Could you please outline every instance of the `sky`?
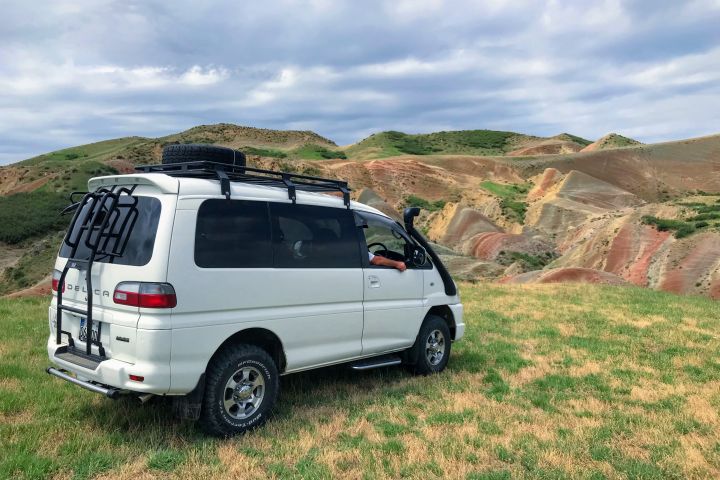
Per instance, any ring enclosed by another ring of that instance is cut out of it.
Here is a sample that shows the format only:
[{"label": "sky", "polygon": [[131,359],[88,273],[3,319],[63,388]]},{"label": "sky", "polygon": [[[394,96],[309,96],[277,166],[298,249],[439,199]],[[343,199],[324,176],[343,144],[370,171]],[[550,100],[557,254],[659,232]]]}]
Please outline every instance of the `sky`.
[{"label": "sky", "polygon": [[402,0],[217,1],[4,0],[0,32],[0,165],[61,148],[130,135],[158,137],[199,125],[224,122],[266,128],[312,130],[344,146],[375,132],[392,129],[412,133],[467,129],[507,130],[543,136],[569,132],[592,140],[612,131],[649,143],[720,133],[720,0],[583,1],[579,0],[497,0],[479,1]]}]

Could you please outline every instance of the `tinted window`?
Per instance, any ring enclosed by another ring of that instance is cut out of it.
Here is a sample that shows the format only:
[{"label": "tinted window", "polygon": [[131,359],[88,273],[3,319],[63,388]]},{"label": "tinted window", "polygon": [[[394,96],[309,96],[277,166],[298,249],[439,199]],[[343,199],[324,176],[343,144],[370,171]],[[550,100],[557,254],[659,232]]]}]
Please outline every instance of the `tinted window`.
[{"label": "tinted window", "polygon": [[[161,211],[161,203],[157,198],[137,196],[131,197],[123,195],[119,197],[119,207],[117,211],[117,218],[111,217],[108,224],[112,227],[112,235],[107,238],[107,244],[103,240],[100,244],[102,250],[108,252],[114,250],[122,254],[119,256],[111,256],[98,253],[95,261],[100,262],[134,266],[141,266],[146,264],[151,260]],[[77,250],[73,257],[83,259],[89,258],[90,252],[85,243],[87,236],[86,230],[79,240]],[[64,242],[58,255],[67,258],[72,254],[72,248]],[[77,221],[73,226],[70,237],[72,241],[76,241],[82,221]],[[84,219],[87,214],[88,204],[79,213],[78,220]],[[138,199],[136,204],[133,199]],[[126,248],[121,248],[124,243]]]},{"label": "tinted window", "polygon": [[272,267],[272,252],[267,203],[261,202],[211,199],[203,202],[198,211],[195,241],[195,262],[198,266],[208,268],[251,268]]},{"label": "tinted window", "polygon": [[273,242],[275,266],[279,268],[357,268],[361,267],[360,260],[357,231],[352,213],[345,209],[301,205],[270,203],[270,209],[273,227]]}]

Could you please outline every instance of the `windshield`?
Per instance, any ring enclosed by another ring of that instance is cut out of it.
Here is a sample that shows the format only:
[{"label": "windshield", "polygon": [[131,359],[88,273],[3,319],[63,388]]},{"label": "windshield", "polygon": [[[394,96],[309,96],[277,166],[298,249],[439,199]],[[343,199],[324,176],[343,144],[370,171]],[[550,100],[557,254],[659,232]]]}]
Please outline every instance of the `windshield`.
[{"label": "windshield", "polygon": [[[144,266],[151,260],[161,211],[161,202],[156,198],[150,197],[122,195],[119,199],[119,207],[116,211],[118,216],[117,221],[113,218],[109,225],[106,238],[100,243],[101,247],[94,261],[100,262],[134,266]],[[84,244],[89,231],[84,231],[79,239],[78,248],[73,258],[86,259],[90,256],[90,249]],[[63,241],[59,254],[60,257],[67,258],[72,254],[72,247]],[[70,238],[74,240],[78,237],[82,222],[78,220],[72,227]],[[84,219],[90,207],[87,203],[78,215],[77,219]],[[108,252],[115,251],[120,255],[104,255],[102,251]],[[135,208],[130,208],[136,200]]]}]

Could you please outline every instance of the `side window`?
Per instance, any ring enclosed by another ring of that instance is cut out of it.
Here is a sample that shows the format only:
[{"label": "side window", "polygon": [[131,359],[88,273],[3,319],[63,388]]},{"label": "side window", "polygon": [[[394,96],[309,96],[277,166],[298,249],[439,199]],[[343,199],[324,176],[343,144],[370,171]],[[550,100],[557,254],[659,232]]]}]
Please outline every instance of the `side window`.
[{"label": "side window", "polygon": [[195,238],[195,262],[199,267],[210,268],[255,268],[272,267],[272,256],[271,233],[267,202],[211,199],[202,203],[198,211]]},{"label": "side window", "polygon": [[367,227],[363,229],[367,248],[371,253],[395,260],[402,261],[406,261],[409,257],[412,251],[413,246],[406,237],[406,235],[396,223],[379,216],[370,214],[365,214],[361,216],[367,223]]},{"label": "side window", "polygon": [[336,208],[275,203],[271,203],[270,208],[273,232],[274,265],[278,268],[360,268],[358,238],[354,218],[349,210]]}]

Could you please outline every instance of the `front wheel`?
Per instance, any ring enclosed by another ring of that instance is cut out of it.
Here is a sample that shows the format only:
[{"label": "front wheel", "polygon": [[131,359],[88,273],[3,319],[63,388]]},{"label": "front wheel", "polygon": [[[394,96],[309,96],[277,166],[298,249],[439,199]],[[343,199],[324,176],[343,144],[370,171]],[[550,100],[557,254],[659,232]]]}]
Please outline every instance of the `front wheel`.
[{"label": "front wheel", "polygon": [[415,343],[411,349],[411,357],[415,359],[415,363],[409,366],[414,373],[424,375],[438,373],[444,370],[448,362],[451,348],[451,339],[449,327],[443,318],[433,315],[429,315],[425,320],[422,325]]},{"label": "front wheel", "polygon": [[268,353],[258,347],[251,345],[234,345],[222,349],[211,361],[206,374],[206,388],[199,421],[202,428],[214,436],[227,437],[245,432],[262,424],[266,421],[277,399],[279,388],[279,383],[277,367]]}]

